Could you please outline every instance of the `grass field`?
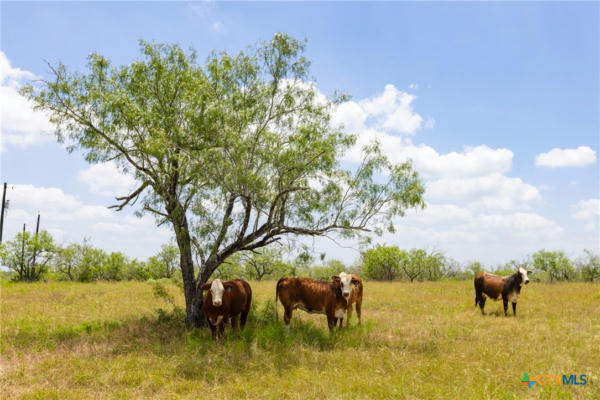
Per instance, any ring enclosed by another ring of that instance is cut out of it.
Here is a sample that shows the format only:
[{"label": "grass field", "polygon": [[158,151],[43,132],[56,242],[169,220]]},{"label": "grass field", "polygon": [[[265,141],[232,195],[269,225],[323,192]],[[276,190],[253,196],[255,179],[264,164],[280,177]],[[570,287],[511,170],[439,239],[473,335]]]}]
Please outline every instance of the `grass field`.
[{"label": "grass field", "polygon": [[[256,306],[253,310],[246,330],[236,336],[229,334],[220,344],[214,345],[208,329],[187,332],[167,301],[154,296],[152,283],[123,282],[86,284],[69,283],[1,284],[1,338],[2,398],[74,399],[78,398],[337,399],[497,399],[554,398],[600,399],[600,286],[581,283],[559,284],[531,284],[523,289],[515,318],[503,316],[501,302],[487,302],[485,317],[474,306],[473,282],[401,283],[365,283],[362,326],[357,326],[354,314],[350,328],[329,335],[324,317],[295,311],[290,333],[286,335],[282,321],[271,321],[275,282],[251,282]],[[519,382],[525,371],[532,376],[540,374],[587,374],[589,383],[585,386],[537,385],[530,389]],[[183,306],[182,290],[167,282],[165,286],[179,304]]]}]

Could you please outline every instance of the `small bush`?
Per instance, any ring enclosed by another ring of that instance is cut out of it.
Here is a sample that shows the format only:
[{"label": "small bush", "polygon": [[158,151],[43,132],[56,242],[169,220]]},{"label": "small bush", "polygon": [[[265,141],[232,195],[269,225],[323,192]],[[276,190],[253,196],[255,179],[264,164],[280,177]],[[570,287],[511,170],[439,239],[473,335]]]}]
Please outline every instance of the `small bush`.
[{"label": "small bush", "polygon": [[168,311],[162,308],[159,308],[155,310],[158,315],[157,320],[158,324],[175,325],[179,325],[186,319],[186,313],[184,309],[176,304],[174,298],[166,289],[162,282],[158,281],[152,281],[151,283],[154,297],[162,299],[169,303],[172,307],[172,311]]}]

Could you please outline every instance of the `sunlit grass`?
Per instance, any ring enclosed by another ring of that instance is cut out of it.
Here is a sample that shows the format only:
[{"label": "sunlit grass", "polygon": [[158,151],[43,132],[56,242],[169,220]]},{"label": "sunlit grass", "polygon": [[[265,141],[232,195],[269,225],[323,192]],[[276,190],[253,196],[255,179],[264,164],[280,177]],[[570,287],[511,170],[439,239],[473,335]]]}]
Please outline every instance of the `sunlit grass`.
[{"label": "sunlit grass", "polygon": [[[2,398],[150,398],[363,399],[437,399],[600,398],[600,286],[582,283],[562,284],[531,284],[524,288],[518,306],[518,318],[504,317],[501,303],[488,301],[484,317],[474,305],[473,282],[401,283],[365,283],[362,326],[357,326],[355,314],[348,329],[328,333],[324,316],[295,312],[290,333],[286,333],[282,321],[272,321],[275,282],[252,282],[255,303],[246,329],[237,335],[228,334],[220,344],[214,344],[208,330],[186,331],[182,321],[173,317],[171,304],[154,296],[152,283],[123,282],[86,284],[66,283],[2,284],[1,300],[2,338],[1,342]],[[537,386],[531,389],[519,383],[524,371],[530,374],[588,374],[587,386]],[[181,289],[167,283],[165,287],[179,306],[184,306]]]}]

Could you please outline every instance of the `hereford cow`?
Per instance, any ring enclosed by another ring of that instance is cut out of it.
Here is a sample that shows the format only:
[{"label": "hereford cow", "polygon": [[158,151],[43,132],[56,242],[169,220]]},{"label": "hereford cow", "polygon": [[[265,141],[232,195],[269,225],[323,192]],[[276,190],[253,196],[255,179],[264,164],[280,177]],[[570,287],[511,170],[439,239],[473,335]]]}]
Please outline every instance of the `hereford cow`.
[{"label": "hereford cow", "polygon": [[533,273],[520,267],[513,275],[503,277],[487,273],[478,273],[474,279],[474,283],[476,294],[475,301],[475,305],[479,304],[483,315],[486,297],[497,300],[502,297],[505,315],[507,315],[508,303],[509,299],[512,303],[513,315],[516,316],[516,305],[520,292],[522,284],[529,284],[528,273]]},{"label": "hereford cow", "polygon": [[252,292],[250,286],[246,281],[239,279],[223,282],[219,279],[214,279],[212,283],[203,285],[200,289],[208,291],[203,303],[203,308],[213,336],[215,340],[220,338],[223,334],[224,330],[224,325],[231,320],[232,330],[235,331],[238,329],[238,316],[242,328],[245,326],[251,303],[252,297]]},{"label": "hereford cow", "polygon": [[362,279],[356,274],[348,274],[342,271],[339,275],[342,283],[342,286],[347,285],[351,288],[350,294],[347,300],[347,309],[346,326],[348,326],[350,317],[352,313],[352,305],[355,304],[356,312],[358,317],[359,325],[361,322],[361,314],[362,304],[363,286]]},{"label": "hereford cow", "polygon": [[292,316],[293,309],[300,309],[310,313],[326,314],[329,329],[332,330],[339,319],[341,328],[347,305],[347,299],[350,295],[351,290],[349,278],[344,286],[339,276],[332,276],[332,281],[321,281],[309,278],[291,277],[286,277],[282,278],[277,282],[275,303],[276,307],[276,318],[278,318],[277,307],[277,300],[280,300],[284,308],[284,321],[288,330]]}]

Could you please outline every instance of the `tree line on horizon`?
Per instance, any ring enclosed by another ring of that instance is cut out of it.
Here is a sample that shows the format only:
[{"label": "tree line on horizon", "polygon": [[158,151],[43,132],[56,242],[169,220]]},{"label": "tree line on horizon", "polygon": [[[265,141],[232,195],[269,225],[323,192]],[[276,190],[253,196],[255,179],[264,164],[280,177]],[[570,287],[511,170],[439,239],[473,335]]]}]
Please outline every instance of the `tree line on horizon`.
[{"label": "tree line on horizon", "polygon": [[[259,252],[237,253],[227,259],[210,277],[225,280],[240,278],[252,280],[276,280],[285,276],[301,276],[327,280],[343,271],[357,273],[366,280],[383,281],[410,281],[469,280],[482,271],[492,272],[501,275],[509,275],[521,266],[536,271],[530,279],[539,282],[574,281],[597,281],[600,277],[600,255],[587,249],[578,258],[570,258],[562,251],[539,250],[520,261],[514,259],[497,266],[485,266],[479,261],[461,263],[438,250],[413,249],[407,250],[394,246],[377,245],[362,252],[357,262],[347,265],[336,259],[326,260],[326,253],[321,253],[316,257],[305,250],[294,256],[279,247],[268,246]],[[179,262],[180,256],[177,246],[173,243],[163,244],[155,254],[143,261],[128,256],[122,252],[109,252],[93,246],[86,237],[79,243],[57,244],[46,230],[36,235],[28,232],[18,233],[12,240],[0,245],[0,260],[10,271],[7,275],[11,281],[29,282],[43,280],[72,281],[80,282],[167,279],[180,283],[182,278]]]}]

